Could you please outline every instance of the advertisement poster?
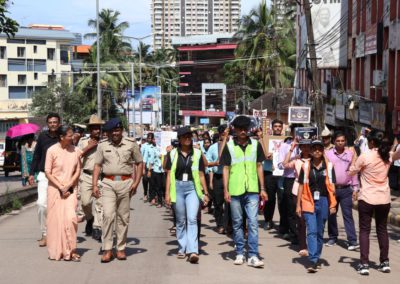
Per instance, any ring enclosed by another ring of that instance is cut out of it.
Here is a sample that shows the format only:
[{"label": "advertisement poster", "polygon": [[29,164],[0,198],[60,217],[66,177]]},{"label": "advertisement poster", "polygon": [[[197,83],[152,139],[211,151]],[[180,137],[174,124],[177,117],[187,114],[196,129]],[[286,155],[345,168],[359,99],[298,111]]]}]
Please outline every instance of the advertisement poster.
[{"label": "advertisement poster", "polygon": [[289,123],[310,123],[311,117],[311,108],[309,107],[289,107]]},{"label": "advertisement poster", "polygon": [[166,150],[167,147],[171,145],[171,141],[175,139],[177,139],[177,132],[173,131],[160,131],[154,133],[157,146],[158,146],[161,148],[161,152],[164,156],[167,153]]},{"label": "advertisement poster", "polygon": [[[157,120],[162,124],[162,114],[161,94],[160,87],[156,86],[147,86],[142,88],[142,92],[141,96],[139,90],[135,90],[134,98],[129,98],[129,123],[133,123],[133,104],[135,108],[135,124],[142,122],[142,124],[148,124],[155,125]],[[142,113],[142,121],[140,118],[140,110]],[[142,104],[142,109],[140,108]]]},{"label": "advertisement poster", "polygon": [[323,69],[330,68],[338,68],[347,66],[347,40],[348,42],[347,33],[348,35],[347,28],[348,1],[326,1],[314,0],[311,9],[313,25],[313,29],[316,46],[317,58],[321,58],[318,62],[318,67]]}]

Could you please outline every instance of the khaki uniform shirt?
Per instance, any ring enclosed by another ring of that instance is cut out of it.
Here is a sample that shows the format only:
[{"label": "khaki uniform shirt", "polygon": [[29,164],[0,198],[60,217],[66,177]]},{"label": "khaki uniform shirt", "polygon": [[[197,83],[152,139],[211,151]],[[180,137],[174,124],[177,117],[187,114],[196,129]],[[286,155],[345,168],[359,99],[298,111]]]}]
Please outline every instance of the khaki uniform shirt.
[{"label": "khaki uniform shirt", "polygon": [[125,137],[123,137],[119,145],[114,145],[111,140],[107,140],[100,142],[97,148],[95,159],[95,164],[101,164],[104,175],[131,175],[133,172],[133,163],[140,163],[143,161],[141,153],[138,145],[135,140]]},{"label": "khaki uniform shirt", "polygon": [[[96,148],[92,148],[82,159],[82,170],[87,170],[91,172],[93,172],[94,167],[95,163],[96,152]],[[83,137],[85,138],[81,138],[78,144],[78,148],[83,152],[83,150],[87,147],[90,140],[90,138],[88,137]]]}]

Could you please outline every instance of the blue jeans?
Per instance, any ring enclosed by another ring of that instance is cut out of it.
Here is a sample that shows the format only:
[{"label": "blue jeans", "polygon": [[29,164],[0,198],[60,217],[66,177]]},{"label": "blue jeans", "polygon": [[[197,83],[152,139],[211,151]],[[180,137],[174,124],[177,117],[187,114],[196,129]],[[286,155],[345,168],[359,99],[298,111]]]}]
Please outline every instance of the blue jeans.
[{"label": "blue jeans", "polygon": [[185,182],[176,180],[176,202],[175,206],[176,222],[176,234],[179,246],[179,253],[194,253],[198,254],[198,235],[197,216],[200,204],[198,196],[195,189],[194,183],[190,181]]},{"label": "blue jeans", "polygon": [[322,250],[323,245],[323,241],[324,227],[329,215],[329,210],[328,201],[327,197],[320,197],[320,200],[314,202],[314,213],[304,212],[304,216],[306,224],[307,230],[307,243],[308,247],[309,259],[313,264],[316,264],[320,258]]},{"label": "blue jeans", "polygon": [[237,255],[243,255],[245,243],[243,225],[243,212],[244,210],[247,216],[248,228],[248,257],[258,256],[258,208],[259,198],[258,194],[245,194],[240,196],[232,196],[230,205],[232,218],[233,232],[233,239],[236,246],[236,251]]}]

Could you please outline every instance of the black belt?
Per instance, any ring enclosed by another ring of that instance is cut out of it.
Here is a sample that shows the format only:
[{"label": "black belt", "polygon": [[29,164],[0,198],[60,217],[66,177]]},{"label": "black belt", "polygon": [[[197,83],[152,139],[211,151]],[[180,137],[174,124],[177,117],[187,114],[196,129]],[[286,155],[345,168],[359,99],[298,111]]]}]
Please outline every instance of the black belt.
[{"label": "black belt", "polygon": [[89,170],[84,169],[83,172],[84,173],[88,175],[93,175],[93,172]]},{"label": "black belt", "polygon": [[336,190],[337,189],[341,189],[350,188],[350,185],[335,185]]}]

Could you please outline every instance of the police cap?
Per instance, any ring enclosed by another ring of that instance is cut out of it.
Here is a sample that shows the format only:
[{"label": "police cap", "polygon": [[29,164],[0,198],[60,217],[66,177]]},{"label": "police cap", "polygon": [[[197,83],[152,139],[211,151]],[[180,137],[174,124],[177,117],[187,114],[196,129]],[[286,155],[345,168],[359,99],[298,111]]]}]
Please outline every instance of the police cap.
[{"label": "police cap", "polygon": [[123,126],[122,122],[120,118],[113,118],[106,122],[106,123],[103,128],[104,131],[110,131],[115,128],[123,128]]}]

